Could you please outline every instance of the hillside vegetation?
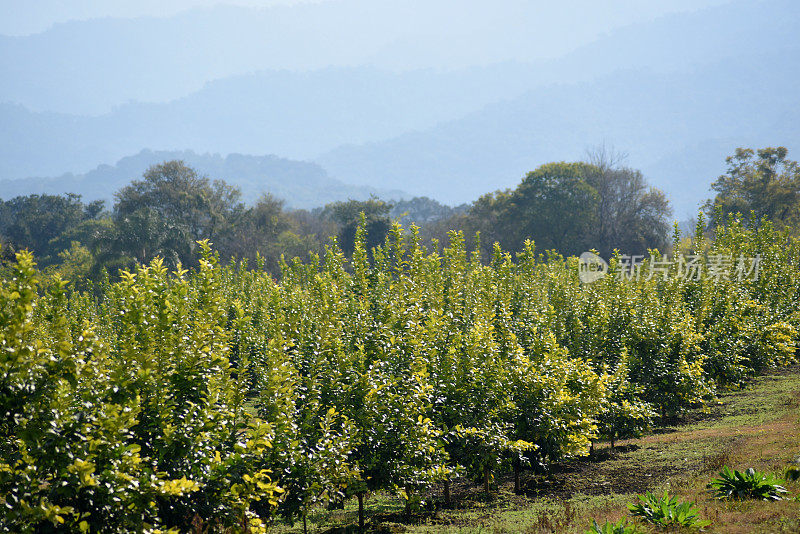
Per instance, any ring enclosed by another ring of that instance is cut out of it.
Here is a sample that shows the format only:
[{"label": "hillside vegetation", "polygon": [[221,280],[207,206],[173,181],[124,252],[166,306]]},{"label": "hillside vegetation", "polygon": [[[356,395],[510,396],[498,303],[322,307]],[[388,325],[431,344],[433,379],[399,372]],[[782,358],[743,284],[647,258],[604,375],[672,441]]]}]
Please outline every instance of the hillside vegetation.
[{"label": "hillside vegetation", "polygon": [[[265,530],[282,519],[307,521],[308,514],[355,499],[363,506],[374,495],[391,494],[400,499],[406,520],[438,501],[433,489],[441,486],[445,507],[465,481],[475,481],[486,498],[494,494],[497,478],[512,471],[522,493],[525,470],[537,477],[588,454],[596,440],[623,440],[690,414],[695,408],[713,407],[719,394],[797,359],[800,241],[765,219],[746,226],[734,218],[718,222],[712,240],[699,235],[691,244],[692,272],[680,260],[653,276],[634,276],[620,255],[610,260],[610,275],[592,284],[579,283],[577,259],[537,253],[531,241],[514,256],[496,246],[490,258],[468,252],[458,232],[441,252],[423,247],[413,226],[408,234],[396,223],[382,246],[366,251],[364,221],[357,231],[350,260],[332,243],[321,257],[283,263],[277,283],[258,263],[253,271],[240,264],[221,265],[205,241],[197,268],[168,270],[158,258],[88,292],[70,290],[57,276],[42,276],[25,250],[4,266],[0,297],[2,360],[0,485],[3,503],[2,529],[13,531],[61,530],[66,531]],[[663,258],[656,252],[640,268],[663,268]],[[725,276],[719,275],[719,258],[732,258]]]}]

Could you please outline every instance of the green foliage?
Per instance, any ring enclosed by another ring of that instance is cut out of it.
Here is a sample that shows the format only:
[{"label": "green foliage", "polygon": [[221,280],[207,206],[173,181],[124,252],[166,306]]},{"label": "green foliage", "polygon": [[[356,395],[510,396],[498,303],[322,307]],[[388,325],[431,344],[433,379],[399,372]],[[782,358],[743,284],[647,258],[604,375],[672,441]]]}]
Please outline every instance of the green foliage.
[{"label": "green foliage", "polygon": [[241,407],[240,388],[226,359],[225,336],[221,327],[220,300],[215,296],[214,259],[207,254],[192,285],[183,273],[169,274],[159,261],[123,276],[123,281],[111,287],[107,304],[95,326],[69,324],[69,302],[64,283],[55,280],[46,295],[37,298],[35,271],[30,255],[21,252],[9,278],[3,279],[0,303],[2,314],[3,375],[1,405],[4,416],[0,478],[5,509],[0,524],[4,530],[24,532],[62,525],[71,530],[98,530],[135,531],[160,526],[186,528],[194,515],[214,518],[222,524],[234,525],[244,518],[257,528],[261,521],[253,510],[274,507],[283,490],[272,480],[270,466],[262,463],[263,452],[272,446],[273,432],[268,423],[250,419]]},{"label": "green foliage", "polygon": [[606,521],[602,526],[594,520],[591,528],[585,531],[585,534],[640,534],[643,532],[634,524],[630,524],[624,518],[616,523],[613,523]]},{"label": "green foliage", "polygon": [[662,496],[657,496],[650,492],[638,497],[638,503],[628,505],[631,515],[638,517],[660,528],[669,529],[683,528],[688,529],[701,529],[711,524],[710,521],[700,519],[695,504],[690,502],[681,502],[674,496],[670,497],[666,491]]},{"label": "green foliage", "polygon": [[467,212],[468,206],[465,204],[455,207],[444,205],[433,199],[424,197],[415,197],[409,200],[403,200],[395,201],[392,206],[390,212],[391,217],[407,227],[413,224],[422,225],[446,219],[456,214]]},{"label": "green foliage", "polygon": [[329,217],[338,223],[340,227],[338,235],[339,243],[345,253],[349,255],[353,253],[357,239],[356,234],[359,225],[363,223],[366,250],[370,250],[374,247],[381,244],[389,231],[391,225],[389,215],[392,205],[372,196],[369,200],[363,201],[352,200],[337,202],[327,205],[323,213],[323,217]]},{"label": "green foliage", "polygon": [[716,498],[721,498],[769,500],[782,500],[788,492],[782,485],[784,481],[767,474],[749,468],[743,472],[724,466],[717,479],[708,484],[708,488],[714,490]]},{"label": "green foliage", "polygon": [[[0,268],[0,433],[0,489],[3,501],[0,530],[27,532],[56,528],[125,531],[173,528],[186,531],[195,519],[220,530],[247,522],[256,532],[279,516],[294,521],[318,507],[383,490],[402,496],[411,508],[425,498],[433,484],[460,474],[482,481],[488,492],[495,473],[512,465],[546,469],[551,462],[587,454],[593,439],[635,436],[659,415],[668,418],[713,399],[717,388],[735,386],[761,371],[795,360],[800,318],[795,305],[800,298],[800,243],[785,230],[765,224],[753,229],[734,219],[719,227],[714,238],[690,244],[702,249],[704,267],[713,253],[763,258],[759,280],[605,279],[588,286],[578,281],[576,260],[551,252],[537,256],[530,240],[515,257],[495,244],[489,257],[467,248],[463,234],[453,231],[446,246],[424,247],[417,229],[391,225],[382,244],[369,251],[366,215],[355,229],[350,259],[334,241],[321,254],[281,263],[280,282],[262,270],[265,261],[257,254],[255,271],[243,263],[222,265],[208,242],[201,241],[191,271],[156,259],[87,288],[66,284],[53,269],[40,274],[28,252]],[[700,525],[692,506],[654,497],[637,505],[659,521]],[[76,273],[84,267],[85,250],[76,245],[68,254]],[[265,204],[262,215],[279,213]]]},{"label": "green foliage", "polygon": [[642,389],[630,381],[627,351],[625,351],[617,363],[615,371],[605,376],[607,394],[601,410],[598,416],[599,431],[601,436],[611,441],[612,447],[616,439],[625,439],[639,436],[649,425],[651,421],[656,415],[649,404],[641,399]]},{"label": "green foliage", "polygon": [[566,349],[554,347],[542,355],[540,361],[534,364],[522,360],[520,368],[522,375],[515,390],[517,398],[515,403],[518,410],[516,421],[517,435],[536,445],[536,458],[538,465],[545,466],[551,461],[588,454],[591,440],[596,437],[598,417],[606,395],[605,385],[601,378],[583,362],[569,357]]},{"label": "green foliage", "polygon": [[71,242],[60,243],[58,238],[64,233],[96,219],[102,210],[103,202],[99,201],[84,204],[79,195],[70,194],[64,195],[34,195],[15,197],[7,201],[0,201],[0,236],[20,250],[26,248],[35,254],[43,264],[52,264],[58,262],[58,253],[69,246]]},{"label": "green foliage", "polygon": [[209,179],[201,176],[181,161],[170,161],[150,167],[145,173],[142,180],[136,180],[118,192],[114,210],[114,218],[118,232],[113,243],[116,253],[132,258],[138,263],[148,263],[156,257],[162,257],[172,266],[193,264],[197,240],[215,239],[232,217],[244,207],[239,203],[240,191],[220,180],[211,183]]},{"label": "green foliage", "polygon": [[800,221],[800,167],[797,162],[787,159],[788,151],[785,147],[769,147],[755,151],[751,149],[737,148],[734,155],[726,159],[728,166],[727,173],[719,177],[711,186],[716,193],[715,198],[706,202],[706,209],[712,214],[717,213],[719,218],[726,218],[730,215],[740,214],[754,224],[760,224],[763,219],[779,225],[792,225]]},{"label": "green foliage", "polygon": [[284,211],[284,202],[268,194],[263,194],[252,207],[232,210],[220,218],[215,244],[224,257],[232,257],[256,263],[259,257],[267,259],[268,264],[264,266],[271,272],[279,271],[278,260],[283,253],[290,257],[306,253],[315,247],[301,239],[298,244],[291,241],[299,237],[291,233],[292,226],[291,221]]},{"label": "green foliage", "polygon": [[[598,192],[584,180],[588,165],[576,163],[553,163],[544,165],[527,174],[520,185],[512,194],[511,202],[513,206],[525,207],[515,213],[514,222],[518,226],[517,235],[533,237],[545,249],[555,249],[568,253],[577,253],[592,246],[590,229],[598,222],[596,215],[600,199]],[[522,242],[518,242],[513,248],[519,248]]]},{"label": "green foliage", "polygon": [[489,247],[496,241],[512,251],[522,249],[526,239],[533,239],[544,250],[554,249],[565,255],[578,254],[595,247],[606,257],[619,248],[631,254],[644,254],[650,247],[665,247],[669,229],[667,218],[670,213],[669,203],[663,192],[649,186],[640,171],[622,167],[602,155],[591,163],[580,162],[570,163],[562,162],[545,164],[528,173],[515,189],[495,192],[483,195],[470,206],[466,214],[456,214],[445,222],[451,228],[460,228],[470,235],[480,232]]}]

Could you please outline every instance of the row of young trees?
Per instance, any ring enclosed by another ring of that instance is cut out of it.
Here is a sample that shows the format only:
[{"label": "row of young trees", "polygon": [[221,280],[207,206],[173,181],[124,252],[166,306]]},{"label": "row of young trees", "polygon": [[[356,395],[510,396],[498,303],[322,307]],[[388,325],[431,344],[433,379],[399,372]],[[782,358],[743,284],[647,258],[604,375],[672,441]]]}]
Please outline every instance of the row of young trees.
[{"label": "row of young trees", "polygon": [[262,264],[222,264],[207,242],[201,242],[198,266],[188,271],[155,259],[88,293],[72,289],[56,277],[43,277],[26,251],[4,267],[0,292],[0,529],[11,531],[162,531],[200,526],[265,531],[276,518],[303,519],[312,508],[381,490],[399,494],[411,508],[430,496],[431,485],[465,475],[489,487],[494,473],[507,468],[546,469],[548,463],[586,454],[594,440],[633,437],[657,418],[670,418],[713,400],[717,389],[738,386],[756,373],[795,360],[800,329],[800,241],[768,222],[749,227],[734,219],[718,220],[712,240],[699,233],[691,245],[702,267],[717,257],[761,257],[759,277],[681,277],[676,264],[668,277],[614,277],[623,259],[618,254],[610,262],[611,275],[591,284],[579,283],[577,258],[538,252],[530,240],[513,256],[496,244],[488,258],[454,231],[445,248],[422,246],[418,230],[393,224],[383,245],[367,250],[367,220],[356,227],[351,258],[333,242],[323,254],[282,264],[278,283]]}]

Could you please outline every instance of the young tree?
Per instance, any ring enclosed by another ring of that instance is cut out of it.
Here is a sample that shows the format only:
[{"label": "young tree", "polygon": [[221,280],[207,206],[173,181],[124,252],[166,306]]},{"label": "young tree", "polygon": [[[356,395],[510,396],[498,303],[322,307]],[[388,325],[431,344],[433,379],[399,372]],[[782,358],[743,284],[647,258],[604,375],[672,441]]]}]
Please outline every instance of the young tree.
[{"label": "young tree", "polygon": [[607,394],[603,402],[598,419],[598,428],[600,436],[609,440],[613,451],[615,440],[637,437],[646,429],[656,415],[649,404],[640,399],[642,392],[640,388],[630,381],[627,352],[623,352],[613,372],[603,376],[606,382]]}]

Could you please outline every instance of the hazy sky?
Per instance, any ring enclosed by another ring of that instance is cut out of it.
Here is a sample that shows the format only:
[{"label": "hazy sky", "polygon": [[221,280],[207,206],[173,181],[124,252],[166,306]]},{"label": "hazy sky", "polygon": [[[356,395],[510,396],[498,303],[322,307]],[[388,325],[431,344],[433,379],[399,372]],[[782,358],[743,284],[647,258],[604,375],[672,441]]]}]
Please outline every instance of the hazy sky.
[{"label": "hazy sky", "polygon": [[29,1],[21,0],[0,0],[0,33],[8,35],[23,35],[43,31],[55,23],[69,21],[105,17],[169,16],[188,9],[222,4],[261,7],[311,2],[320,0],[137,0],[36,0]]},{"label": "hazy sky", "polygon": [[[13,35],[23,35],[44,31],[54,23],[103,17],[168,16],[188,9],[223,4],[259,7],[334,0],[124,0],[0,0],[0,34]],[[557,14],[563,6],[567,3],[579,19],[582,7],[587,7],[587,14],[594,17],[600,4],[607,11],[607,16],[597,20],[597,32],[607,31],[618,25],[656,17],[670,12],[690,10],[724,3],[729,0],[605,0],[599,4],[596,0],[575,0],[555,2],[536,0],[530,1],[541,5],[543,18],[548,18],[551,13]],[[459,0],[453,0],[454,11],[464,4]],[[618,24],[608,24],[610,18]],[[497,6],[503,1],[493,0]],[[383,0],[373,0],[378,4]]]}]

